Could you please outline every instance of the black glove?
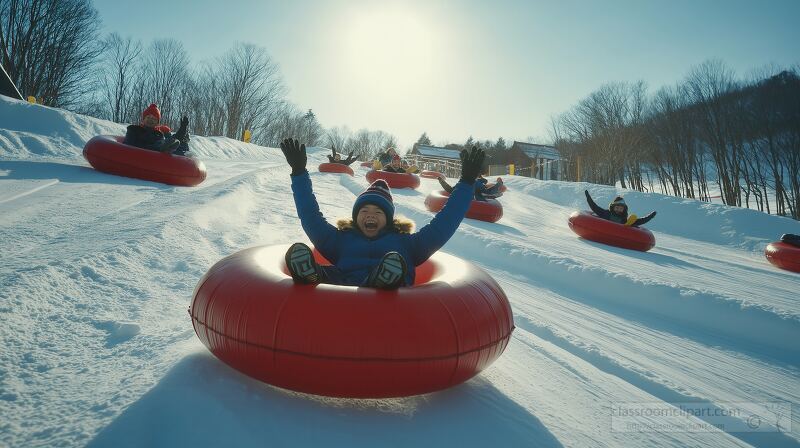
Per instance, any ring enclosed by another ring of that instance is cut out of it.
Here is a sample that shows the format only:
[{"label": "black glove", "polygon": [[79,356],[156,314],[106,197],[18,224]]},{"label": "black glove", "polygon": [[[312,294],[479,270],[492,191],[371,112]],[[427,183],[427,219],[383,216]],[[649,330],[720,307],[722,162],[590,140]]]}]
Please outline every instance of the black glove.
[{"label": "black glove", "polygon": [[481,172],[485,154],[485,152],[474,145],[470,151],[464,150],[461,152],[460,156],[462,163],[462,171],[460,180],[468,183],[473,184],[478,176]]},{"label": "black glove", "polygon": [[291,175],[294,176],[302,174],[306,171],[307,156],[306,151],[306,147],[303,143],[302,146],[297,139],[286,138],[281,142],[280,147],[288,163],[292,169]]}]

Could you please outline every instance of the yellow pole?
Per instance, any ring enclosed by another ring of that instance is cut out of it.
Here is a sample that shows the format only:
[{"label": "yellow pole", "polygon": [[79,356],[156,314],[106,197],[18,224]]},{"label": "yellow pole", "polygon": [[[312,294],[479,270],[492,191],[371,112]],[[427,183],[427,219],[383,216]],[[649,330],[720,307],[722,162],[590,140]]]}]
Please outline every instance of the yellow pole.
[{"label": "yellow pole", "polygon": [[515,166],[513,163],[509,165],[509,175],[514,175],[515,170]]},{"label": "yellow pole", "polygon": [[249,129],[244,131],[242,140],[247,143],[249,143],[251,139],[251,132]]}]

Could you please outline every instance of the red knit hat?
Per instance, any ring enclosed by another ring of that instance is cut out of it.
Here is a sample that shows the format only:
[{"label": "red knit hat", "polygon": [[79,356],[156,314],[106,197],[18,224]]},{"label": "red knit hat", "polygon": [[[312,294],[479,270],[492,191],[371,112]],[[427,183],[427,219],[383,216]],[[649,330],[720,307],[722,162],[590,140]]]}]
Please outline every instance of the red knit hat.
[{"label": "red knit hat", "polygon": [[143,121],[145,117],[149,115],[155,117],[160,123],[161,117],[161,113],[158,107],[154,102],[153,104],[151,104],[142,112],[142,116],[141,117]]}]

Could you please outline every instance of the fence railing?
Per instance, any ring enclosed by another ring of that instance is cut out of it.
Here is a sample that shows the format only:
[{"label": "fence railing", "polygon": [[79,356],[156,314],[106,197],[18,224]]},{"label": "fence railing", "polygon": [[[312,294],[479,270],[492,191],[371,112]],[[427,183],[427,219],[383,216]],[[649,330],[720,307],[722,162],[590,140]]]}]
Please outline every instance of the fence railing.
[{"label": "fence railing", "polygon": [[416,165],[421,170],[428,170],[440,172],[451,178],[456,178],[460,177],[461,169],[461,160],[443,159],[426,157],[415,154],[410,154],[405,156],[406,160],[410,163]]}]

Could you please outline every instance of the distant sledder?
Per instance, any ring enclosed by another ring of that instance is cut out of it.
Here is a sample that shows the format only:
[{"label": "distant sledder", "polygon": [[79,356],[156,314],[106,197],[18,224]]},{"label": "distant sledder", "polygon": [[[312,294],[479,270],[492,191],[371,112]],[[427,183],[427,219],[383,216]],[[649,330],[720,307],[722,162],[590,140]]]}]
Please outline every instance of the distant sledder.
[{"label": "distant sledder", "polygon": [[[481,175],[479,175],[474,184],[474,200],[484,202],[488,201],[490,199],[495,199],[503,195],[502,188],[504,184],[501,179],[498,178],[498,182],[490,187],[488,187],[488,181]],[[445,192],[450,193],[452,192],[453,187],[448,184],[443,178],[439,177],[438,180]]]},{"label": "distant sledder", "polygon": [[329,163],[333,163],[340,164],[347,166],[351,165],[355,160],[356,162],[356,157],[353,157],[354,152],[349,153],[347,159],[343,160],[342,161],[341,156],[333,146],[331,149],[331,155],[327,155]]},{"label": "distant sledder", "polygon": [[585,239],[609,245],[639,251],[648,251],[656,245],[655,236],[648,229],[637,227],[648,222],[655,216],[657,212],[652,212],[643,218],[637,219],[635,215],[628,216],[628,209],[623,198],[619,195],[610,203],[608,209],[602,209],[593,201],[589,193],[585,191],[587,201],[593,212],[583,211],[572,213],[568,220],[569,227],[578,235]]},{"label": "distant sledder", "polygon": [[608,209],[601,208],[593,201],[587,189],[585,193],[588,204],[594,213],[600,218],[620,224],[633,227],[638,227],[648,222],[656,216],[656,210],[642,218],[637,218],[635,214],[628,215],[628,207],[622,196],[617,196],[609,205]]},{"label": "distant sledder", "polygon": [[181,120],[178,132],[172,135],[170,127],[164,125],[160,125],[161,114],[157,104],[150,104],[142,113],[140,124],[133,124],[128,126],[123,143],[132,146],[155,151],[184,156],[189,150],[188,144],[190,139],[187,128],[188,126],[188,117],[184,116]]},{"label": "distant sledder", "polygon": [[785,234],[781,236],[780,241],[768,244],[765,250],[765,256],[770,263],[779,268],[800,273],[800,235],[790,234]]}]

